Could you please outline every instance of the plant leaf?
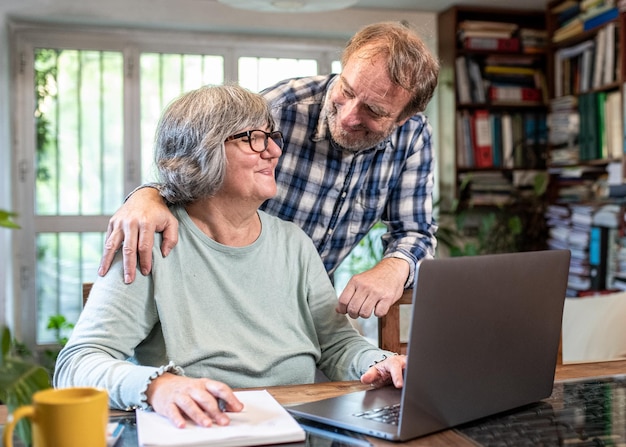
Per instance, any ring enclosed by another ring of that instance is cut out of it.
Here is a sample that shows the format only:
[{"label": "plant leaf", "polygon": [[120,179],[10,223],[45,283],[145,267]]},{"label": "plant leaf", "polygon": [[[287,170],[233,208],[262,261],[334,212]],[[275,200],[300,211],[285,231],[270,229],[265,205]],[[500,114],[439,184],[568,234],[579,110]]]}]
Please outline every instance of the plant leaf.
[{"label": "plant leaf", "polygon": [[[15,399],[22,403],[30,403],[30,399],[34,392],[51,387],[48,373],[44,368],[31,362],[27,362],[21,359],[11,357],[7,357],[0,368],[0,400],[4,401],[8,404]],[[20,396],[19,400],[16,396]],[[29,399],[25,402],[24,399]]]},{"label": "plant leaf", "polygon": [[[32,400],[32,395],[36,392],[50,387],[50,380],[47,371],[42,367],[35,364],[18,358],[6,357],[0,368],[0,400],[6,403],[10,413],[14,412],[18,407],[31,404]],[[25,445],[31,445],[32,441],[31,428],[29,421],[26,418],[17,424],[16,429],[18,435]]]},{"label": "plant leaf", "polygon": [[17,214],[13,212],[5,211],[7,210],[0,209],[0,227],[4,227],[9,228],[18,229],[21,227],[14,222],[13,222],[12,218],[17,216]]},{"label": "plant leaf", "polygon": [[2,333],[1,350],[1,356],[2,362],[0,362],[0,365],[2,365],[9,352],[11,345],[11,333],[8,327],[4,327]]}]

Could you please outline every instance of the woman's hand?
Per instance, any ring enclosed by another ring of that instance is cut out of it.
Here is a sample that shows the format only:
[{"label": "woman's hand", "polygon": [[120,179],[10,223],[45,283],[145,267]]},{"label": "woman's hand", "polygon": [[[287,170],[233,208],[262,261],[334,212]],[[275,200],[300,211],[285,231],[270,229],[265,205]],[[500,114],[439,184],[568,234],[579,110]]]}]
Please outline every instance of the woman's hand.
[{"label": "woman's hand", "polygon": [[406,355],[393,355],[378,363],[369,368],[361,377],[361,383],[379,387],[393,383],[396,388],[403,388],[403,373],[406,366]]},{"label": "woman's hand", "polygon": [[[148,402],[156,412],[168,418],[177,427],[182,429],[185,425],[185,416],[201,427],[210,427],[214,422],[218,425],[229,425],[230,419],[223,411],[238,412],[243,409],[243,405],[236,397],[231,388],[224,383],[204,378],[199,379],[180,376],[170,373],[166,373],[151,382],[146,392]],[[220,399],[223,403],[220,409]]]}]

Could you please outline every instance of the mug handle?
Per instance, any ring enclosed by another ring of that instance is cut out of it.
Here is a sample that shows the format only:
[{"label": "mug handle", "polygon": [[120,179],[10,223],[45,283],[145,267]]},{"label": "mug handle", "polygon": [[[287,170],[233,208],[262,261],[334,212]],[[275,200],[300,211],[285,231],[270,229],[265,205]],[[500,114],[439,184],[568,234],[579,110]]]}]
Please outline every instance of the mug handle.
[{"label": "mug handle", "polygon": [[13,412],[13,416],[11,421],[6,424],[3,435],[3,443],[4,447],[13,447],[13,432],[16,424],[24,417],[31,418],[33,417],[35,413],[33,405],[28,405],[20,407]]}]

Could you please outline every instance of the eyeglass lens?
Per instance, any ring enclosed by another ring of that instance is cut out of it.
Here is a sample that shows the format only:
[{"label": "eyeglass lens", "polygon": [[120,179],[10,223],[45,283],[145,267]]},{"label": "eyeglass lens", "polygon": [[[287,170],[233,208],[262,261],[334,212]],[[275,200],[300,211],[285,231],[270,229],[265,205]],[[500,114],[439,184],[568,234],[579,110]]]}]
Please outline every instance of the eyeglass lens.
[{"label": "eyeglass lens", "polygon": [[259,130],[255,130],[250,132],[249,142],[251,149],[257,152],[262,152],[267,149],[268,143],[268,138],[271,138],[278,147],[282,149],[283,147],[283,137],[281,131],[274,131],[269,133]]}]

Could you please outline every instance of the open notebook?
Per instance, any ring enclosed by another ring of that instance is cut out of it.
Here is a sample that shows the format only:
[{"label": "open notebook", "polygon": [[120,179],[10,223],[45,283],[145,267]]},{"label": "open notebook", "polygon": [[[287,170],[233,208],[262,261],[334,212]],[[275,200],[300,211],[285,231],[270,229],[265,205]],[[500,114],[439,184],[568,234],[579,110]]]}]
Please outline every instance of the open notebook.
[{"label": "open notebook", "polygon": [[[421,263],[416,277],[404,388],[400,390],[390,387],[353,393],[329,399],[288,407],[288,411],[304,421],[311,420],[385,439],[404,441],[537,401],[550,396],[553,384],[569,265],[570,253],[566,250],[545,251],[426,260]],[[364,417],[364,412],[375,412],[387,406],[395,406],[400,414],[395,426],[375,416]]]},{"label": "open notebook", "polygon": [[163,446],[193,446],[198,447],[205,446],[232,447],[273,444],[304,441],[305,437],[305,432],[285,410],[267,391],[239,391],[234,393],[244,405],[244,411],[237,413],[228,413],[231,423],[227,426],[200,427],[189,421],[184,429],[176,428],[168,419],[156,413],[137,410],[136,415],[139,445],[144,447]]}]

